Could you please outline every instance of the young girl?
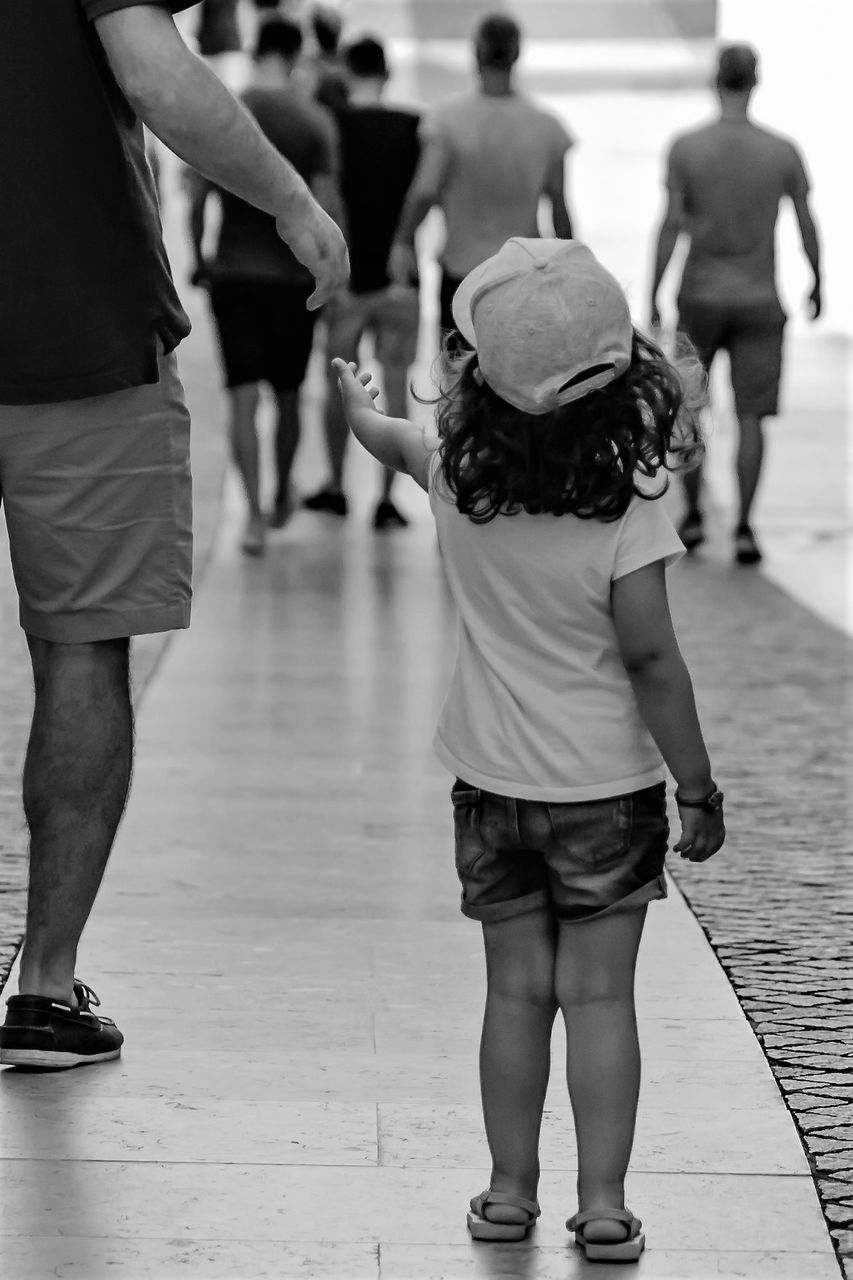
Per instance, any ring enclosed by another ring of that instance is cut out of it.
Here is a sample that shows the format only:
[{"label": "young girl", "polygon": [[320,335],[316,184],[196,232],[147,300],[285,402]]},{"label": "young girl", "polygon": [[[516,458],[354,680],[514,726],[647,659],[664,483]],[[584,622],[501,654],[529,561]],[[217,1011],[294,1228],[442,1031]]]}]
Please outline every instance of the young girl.
[{"label": "young girl", "polygon": [[471,1201],[468,1226],[477,1240],[521,1240],[538,1217],[539,1133],[549,1073],[552,1024],[559,1009],[566,1023],[568,1086],[577,1136],[579,1212],[566,1223],[589,1260],[637,1260],[644,1246],[641,1224],[624,1205],[624,1183],[634,1135],[640,1068],[633,990],[635,963],[648,902],[666,896],[664,861],[668,842],[663,761],[675,779],[682,834],[673,849],[696,863],[712,856],[724,842],[722,805],[698,722],[691,681],[677,645],[667,602],[665,567],[684,551],[659,498],[668,483],[651,483],[660,472],[701,454],[689,384],[699,366],[674,367],[654,344],[633,330],[624,294],[585,246],[575,241],[513,239],[464,279],[453,300],[454,319],[471,350],[456,358],[439,402],[437,441],[411,423],[378,413],[370,375],[334,361],[351,431],[380,462],[408,473],[429,493],[446,573],[460,618],[458,658],[434,743],[440,758],[456,776],[452,796],[463,913],[483,924],[488,988],[480,1053],[482,1103],[493,1168],[489,1188]]}]

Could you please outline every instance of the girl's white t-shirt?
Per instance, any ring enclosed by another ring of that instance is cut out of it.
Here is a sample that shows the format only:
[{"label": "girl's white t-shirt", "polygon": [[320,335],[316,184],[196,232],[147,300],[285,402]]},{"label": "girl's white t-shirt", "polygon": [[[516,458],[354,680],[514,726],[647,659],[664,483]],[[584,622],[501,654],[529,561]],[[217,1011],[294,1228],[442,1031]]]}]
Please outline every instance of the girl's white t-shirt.
[{"label": "girl's white t-shirt", "polygon": [[685,551],[662,502],[634,496],[623,518],[612,522],[568,516],[516,514],[478,525],[457,510],[442,478],[436,453],[430,468],[429,494],[448,583],[458,609],[458,653],[435,738],[435,750],[449,771],[480,789],[525,799],[572,803],[629,793],[664,778],[663,760],[644,723],[620,655],[611,608],[611,582],[658,559],[672,565]]}]

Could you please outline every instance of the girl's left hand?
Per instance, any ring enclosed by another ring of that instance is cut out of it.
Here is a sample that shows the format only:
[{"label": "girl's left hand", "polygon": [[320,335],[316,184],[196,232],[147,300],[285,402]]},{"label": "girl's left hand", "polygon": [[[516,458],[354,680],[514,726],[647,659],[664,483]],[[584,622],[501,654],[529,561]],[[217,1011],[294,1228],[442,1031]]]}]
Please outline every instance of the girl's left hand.
[{"label": "girl's left hand", "polygon": [[375,403],[380,393],[372,378],[370,371],[359,371],[355,363],[345,363],[341,358],[334,358],[331,364],[337,376],[339,388],[343,399],[345,412],[349,413],[359,409],[369,409],[375,412],[382,412]]}]

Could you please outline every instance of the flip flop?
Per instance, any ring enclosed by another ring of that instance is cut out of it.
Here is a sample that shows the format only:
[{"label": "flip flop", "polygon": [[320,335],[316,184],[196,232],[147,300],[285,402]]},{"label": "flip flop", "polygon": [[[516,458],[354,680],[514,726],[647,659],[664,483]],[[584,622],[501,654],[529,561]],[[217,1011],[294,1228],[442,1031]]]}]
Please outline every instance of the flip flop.
[{"label": "flip flop", "polygon": [[[538,1203],[510,1194],[488,1189],[470,1201],[471,1212],[467,1215],[468,1229],[474,1239],[489,1241],[520,1241],[525,1238],[541,1212]],[[488,1203],[509,1205],[527,1212],[528,1218],[526,1222],[516,1223],[508,1223],[494,1222],[485,1217],[484,1209]]]},{"label": "flip flop", "polygon": [[[637,1261],[645,1246],[645,1237],[641,1231],[642,1223],[627,1209],[604,1209],[581,1211],[567,1221],[567,1230],[575,1232],[575,1242],[584,1252],[587,1260],[604,1262]],[[624,1241],[587,1241],[581,1229],[585,1224],[595,1220],[611,1220],[625,1224],[629,1231]]]}]

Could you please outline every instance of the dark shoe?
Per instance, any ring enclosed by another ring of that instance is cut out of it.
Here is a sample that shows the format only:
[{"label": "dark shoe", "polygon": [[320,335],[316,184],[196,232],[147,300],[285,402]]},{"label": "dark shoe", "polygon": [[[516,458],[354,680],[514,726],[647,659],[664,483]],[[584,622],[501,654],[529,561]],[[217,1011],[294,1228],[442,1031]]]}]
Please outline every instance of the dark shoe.
[{"label": "dark shoe", "polygon": [[284,528],[293,514],[294,508],[294,504],[292,499],[288,494],[282,498],[278,498],[267,518],[267,523],[269,528],[278,530]]},{"label": "dark shoe", "polygon": [[327,488],[323,488],[303,500],[302,504],[304,508],[314,511],[327,513],[341,517],[345,517],[348,512],[348,504],[345,494],[332,491]]},{"label": "dark shoe", "polygon": [[740,524],[735,531],[735,558],[737,563],[743,565],[752,565],[761,561],[762,553],[757,544],[753,531],[748,524]]},{"label": "dark shoe", "polygon": [[74,981],[74,992],[78,1002],[78,1008],[44,997],[27,994],[8,998],[5,1022],[0,1029],[0,1065],[57,1070],[119,1058],[124,1037],[113,1021],[92,1012],[91,1005],[99,1006],[100,1002],[95,993],[82,982]]},{"label": "dark shoe", "polygon": [[378,530],[390,528],[408,528],[409,522],[390,500],[383,500],[378,504],[374,515],[373,528]]},{"label": "dark shoe", "polygon": [[246,556],[258,557],[264,555],[266,540],[266,526],[262,516],[250,516],[247,521],[241,543],[241,549]]},{"label": "dark shoe", "polygon": [[705,541],[705,537],[702,514],[698,512],[691,512],[686,515],[679,526],[678,533],[687,551],[689,552],[699,547]]}]

